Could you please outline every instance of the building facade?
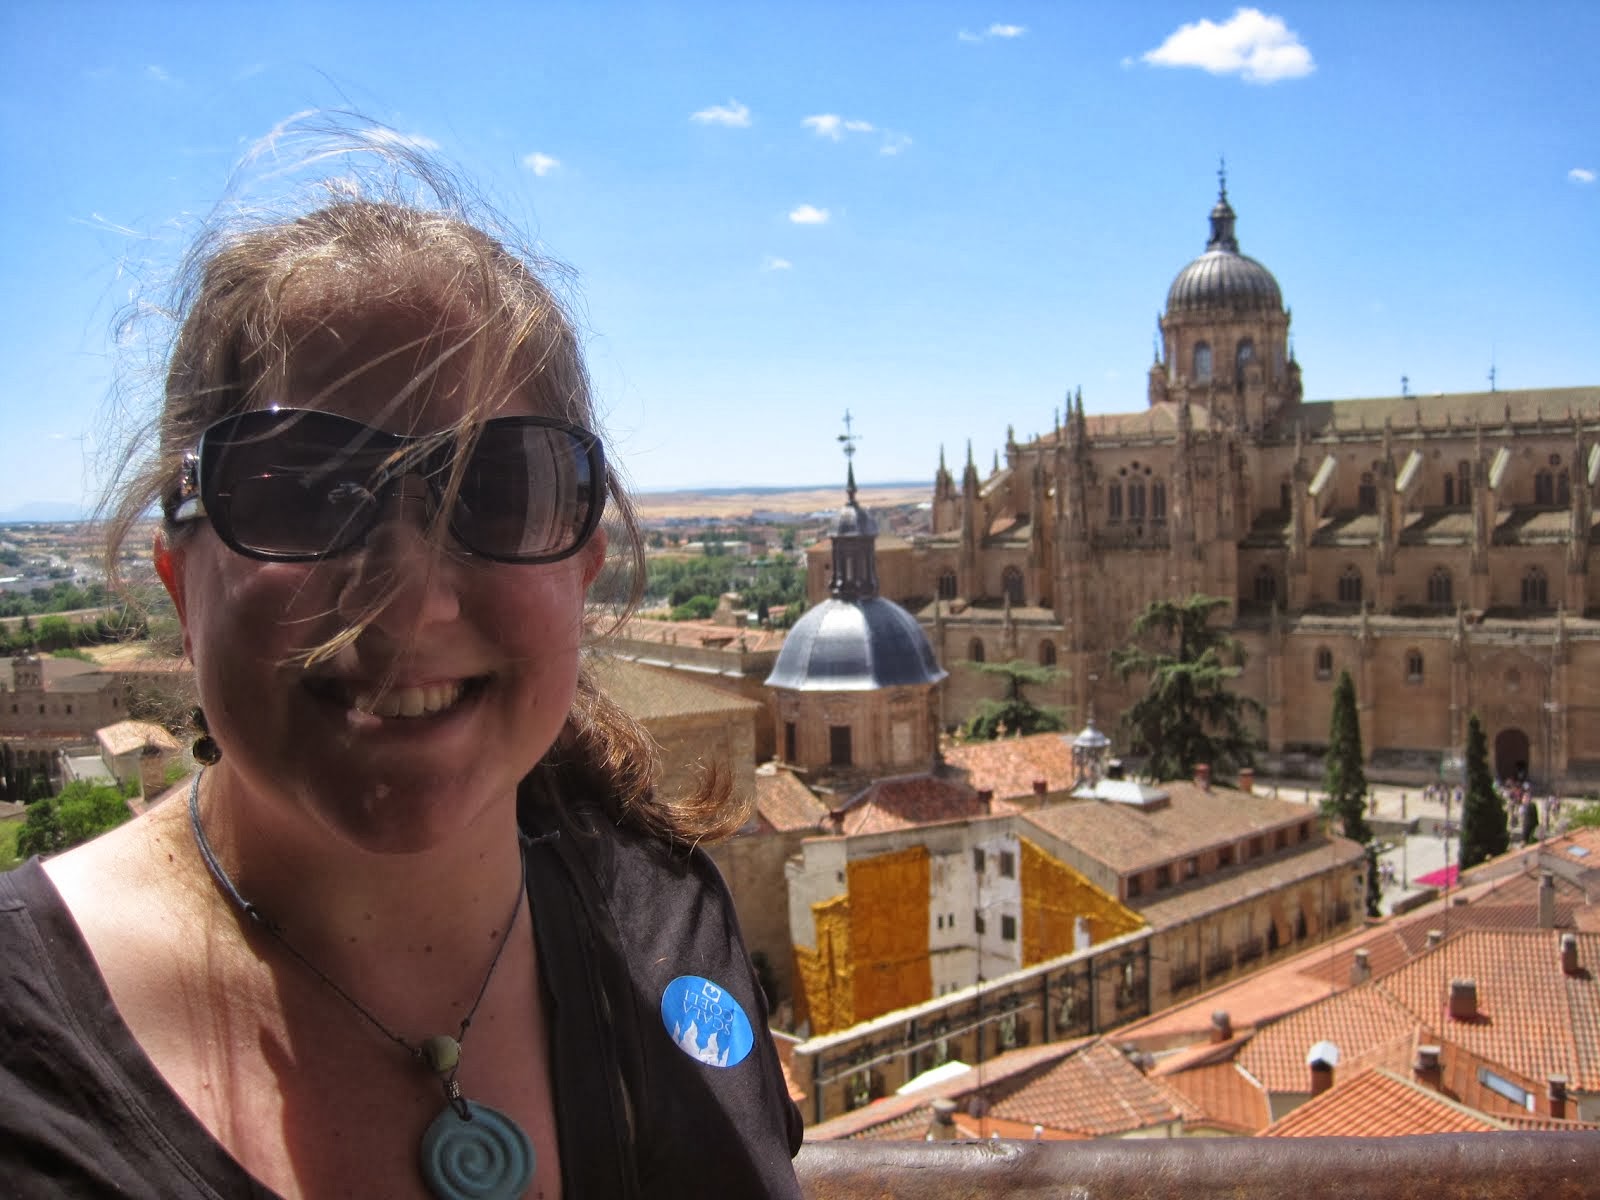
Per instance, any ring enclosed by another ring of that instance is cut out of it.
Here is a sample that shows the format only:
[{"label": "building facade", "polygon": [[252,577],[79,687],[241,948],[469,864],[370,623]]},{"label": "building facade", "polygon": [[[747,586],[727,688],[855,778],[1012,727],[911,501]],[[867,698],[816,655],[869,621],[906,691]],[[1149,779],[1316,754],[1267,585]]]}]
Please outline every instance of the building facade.
[{"label": "building facade", "polygon": [[[982,477],[969,452],[959,480],[941,458],[933,490],[932,535],[878,550],[886,592],[917,613],[950,677],[942,721],[955,725],[996,685],[959,663],[1021,659],[1067,669],[1054,694],[1035,688],[1037,701],[1064,704],[1075,727],[1093,705],[1111,730],[1141,683],[1116,681],[1108,657],[1127,637],[1132,616],[1151,601],[1204,593],[1228,599],[1227,621],[1249,655],[1239,687],[1267,706],[1261,733],[1270,765],[1290,768],[1323,752],[1335,679],[1348,668],[1356,683],[1364,742],[1374,772],[1405,780],[1438,779],[1443,753],[1463,746],[1468,715],[1484,719],[1496,772],[1580,791],[1600,781],[1600,602],[1595,501],[1600,469],[1600,387],[1307,402],[1290,341],[1290,314],[1271,272],[1241,251],[1225,185],[1211,213],[1207,249],[1178,273],[1169,290],[1143,412],[1087,416],[1080,393],[1044,434],[1020,440],[1009,431],[1002,462]],[[827,545],[814,548],[812,580]]]}]

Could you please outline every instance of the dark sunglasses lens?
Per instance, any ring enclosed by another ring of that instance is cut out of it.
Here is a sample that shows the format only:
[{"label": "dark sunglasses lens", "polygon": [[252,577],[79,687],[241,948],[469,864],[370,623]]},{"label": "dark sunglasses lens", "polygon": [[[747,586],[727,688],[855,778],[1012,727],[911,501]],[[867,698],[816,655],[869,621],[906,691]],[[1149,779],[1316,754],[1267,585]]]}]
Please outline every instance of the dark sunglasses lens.
[{"label": "dark sunglasses lens", "polygon": [[222,531],[246,552],[270,556],[313,558],[334,553],[356,542],[369,526],[379,503],[368,487],[387,451],[383,448],[364,447],[350,435],[364,433],[360,425],[319,414],[254,413],[218,430],[203,448],[201,472],[208,510],[214,514]]},{"label": "dark sunglasses lens", "polygon": [[464,469],[457,501],[451,516],[451,530],[468,549],[493,558],[516,561],[560,557],[576,549],[589,530],[600,484],[584,438],[575,432],[508,418],[487,422]]}]

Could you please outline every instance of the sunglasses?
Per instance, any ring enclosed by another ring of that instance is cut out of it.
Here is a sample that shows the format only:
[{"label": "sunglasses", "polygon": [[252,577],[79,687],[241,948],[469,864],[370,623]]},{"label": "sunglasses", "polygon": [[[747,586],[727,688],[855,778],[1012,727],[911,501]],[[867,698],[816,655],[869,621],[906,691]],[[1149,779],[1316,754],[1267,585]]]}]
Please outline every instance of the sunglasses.
[{"label": "sunglasses", "polygon": [[186,455],[179,492],[163,506],[169,523],[208,519],[222,541],[242,556],[265,561],[313,561],[337,556],[360,544],[378,522],[385,502],[406,479],[421,479],[431,499],[430,518],[439,511],[454,472],[460,472],[446,522],[455,540],[471,553],[498,562],[528,564],[555,562],[578,552],[599,525],[605,498],[605,465],[600,441],[592,432],[568,422],[537,416],[500,416],[479,425],[463,462],[457,463],[459,439],[449,434],[410,436],[383,431],[342,416],[319,411],[273,408],[228,416],[206,428],[195,451]]}]

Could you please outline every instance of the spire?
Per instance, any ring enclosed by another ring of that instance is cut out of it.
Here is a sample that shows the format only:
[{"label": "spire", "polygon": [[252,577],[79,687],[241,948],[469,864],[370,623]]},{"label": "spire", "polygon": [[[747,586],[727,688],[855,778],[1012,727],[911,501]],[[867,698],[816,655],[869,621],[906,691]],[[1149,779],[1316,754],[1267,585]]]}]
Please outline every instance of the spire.
[{"label": "spire", "polygon": [[1239,248],[1234,229],[1236,215],[1228,201],[1226,189],[1226,168],[1224,159],[1219,166],[1219,197],[1210,214],[1211,235],[1206,247],[1207,251],[1223,251],[1238,254]]},{"label": "spire", "polygon": [[853,462],[847,463],[847,502],[854,507],[857,501],[857,486],[853,470]]},{"label": "spire", "polygon": [[847,433],[838,437],[847,458],[847,501],[838,513],[831,530],[832,552],[832,577],[829,590],[835,598],[850,601],[869,599],[878,595],[875,554],[876,524],[871,515],[859,505],[852,461],[857,437],[850,428],[851,419],[847,411],[845,419]]}]

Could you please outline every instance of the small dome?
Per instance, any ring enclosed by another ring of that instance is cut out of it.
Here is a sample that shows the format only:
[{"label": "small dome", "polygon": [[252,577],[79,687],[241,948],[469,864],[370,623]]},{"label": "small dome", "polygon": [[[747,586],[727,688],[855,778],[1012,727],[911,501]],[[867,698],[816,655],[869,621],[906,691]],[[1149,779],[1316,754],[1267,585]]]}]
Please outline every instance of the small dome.
[{"label": "small dome", "polygon": [[852,601],[831,598],[806,611],[786,636],[766,687],[811,691],[854,691],[937,683],[947,674],[939,667],[928,639],[915,618],[902,607],[880,596]]},{"label": "small dome", "polygon": [[875,518],[857,503],[852,490],[848,503],[839,510],[831,526],[830,535],[834,537],[846,536],[876,537],[878,531]]},{"label": "small dome", "polygon": [[1261,263],[1240,253],[1234,230],[1236,215],[1228,202],[1224,186],[1210,215],[1211,235],[1204,253],[1181,270],[1170,287],[1167,303],[1167,313],[1200,311],[1281,312],[1283,308],[1281,292],[1275,278]]}]

